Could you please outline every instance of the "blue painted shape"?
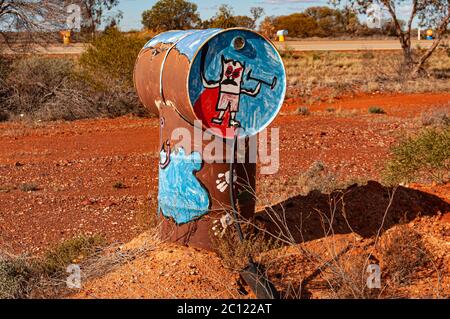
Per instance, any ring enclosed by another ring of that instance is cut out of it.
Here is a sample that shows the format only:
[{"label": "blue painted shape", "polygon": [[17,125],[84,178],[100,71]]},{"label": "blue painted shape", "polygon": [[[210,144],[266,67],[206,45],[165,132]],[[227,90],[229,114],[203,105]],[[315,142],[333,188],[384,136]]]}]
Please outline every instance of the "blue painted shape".
[{"label": "blue painted shape", "polygon": [[149,41],[147,43],[144,47],[145,48],[150,48],[154,47],[158,44],[160,43],[169,44],[173,44],[177,42],[180,38],[184,36],[188,33],[193,31],[186,31],[177,30],[173,31],[170,31],[162,33],[156,36]]},{"label": "blue painted shape", "polygon": [[182,30],[170,31],[162,33],[156,36],[147,43],[144,48],[148,48],[155,47],[158,43],[171,44],[176,44],[175,48],[182,54],[186,56],[191,61],[196,52],[200,47],[207,39],[215,34],[219,33],[222,29],[207,29],[205,30]]},{"label": "blue painted shape", "polygon": [[177,43],[175,47],[180,53],[184,55],[191,61],[197,51],[206,40],[212,36],[222,31],[222,29],[208,29],[204,30],[196,30],[184,38],[183,38]]},{"label": "blue painted shape", "polygon": [[[222,56],[227,60],[232,59],[245,65],[242,88],[252,90],[258,85],[258,81],[246,78],[251,69],[251,77],[271,83],[276,76],[278,82],[272,90],[269,85],[262,84],[260,93],[256,96],[251,96],[244,94],[240,94],[239,112],[235,118],[242,124],[241,135],[252,135],[260,132],[270,124],[278,113],[284,100],[286,88],[286,75],[283,63],[278,53],[271,43],[258,34],[245,30],[229,30],[218,34],[208,41],[208,45],[201,50],[208,50],[205,59],[204,73],[207,80],[212,81],[218,81],[222,73]],[[189,80],[189,92],[191,104],[195,105],[205,90],[201,76],[201,52],[198,53],[192,63]],[[246,40],[246,44],[242,50],[236,50],[232,44],[234,39],[239,36]],[[212,120],[201,118],[203,122]]]},{"label": "blue painted shape", "polygon": [[[210,201],[208,192],[194,174],[202,168],[202,162],[201,155],[197,152],[187,155],[182,147],[170,154],[170,164],[164,169],[160,168],[159,173],[159,194],[158,198],[159,204],[159,209],[165,217],[171,218],[179,225],[191,222],[208,213],[210,205]],[[160,152],[161,162],[165,162],[167,154],[164,150]]]}]

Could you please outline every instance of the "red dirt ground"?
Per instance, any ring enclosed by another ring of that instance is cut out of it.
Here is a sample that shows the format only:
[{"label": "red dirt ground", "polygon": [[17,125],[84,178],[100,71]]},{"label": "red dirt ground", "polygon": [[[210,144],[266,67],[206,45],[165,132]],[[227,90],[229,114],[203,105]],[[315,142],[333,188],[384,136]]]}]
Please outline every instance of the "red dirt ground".
[{"label": "red dirt ground", "polygon": [[[62,123],[37,124],[9,123],[0,124],[0,133],[2,144],[0,151],[0,221],[2,243],[16,251],[37,251],[51,244],[81,233],[101,233],[110,241],[127,241],[139,233],[147,205],[145,199],[149,196],[152,208],[156,208],[157,182],[158,119],[119,118],[90,120]],[[357,107],[362,112],[348,116],[314,114],[310,116],[289,115],[279,116],[271,127],[280,127],[280,144],[281,161],[279,173],[272,176],[262,176],[262,179],[275,179],[300,173],[306,169],[316,160],[322,160],[330,170],[343,177],[378,178],[378,167],[388,155],[389,147],[395,143],[400,131],[415,129],[417,122],[414,117],[431,108],[448,106],[450,95],[418,94],[414,95],[365,97],[348,101],[344,99],[337,103],[343,110],[351,110]],[[374,101],[386,111],[388,115],[370,115],[365,111]],[[40,189],[34,192],[25,192],[19,189],[23,183],[34,184]],[[119,181],[126,185],[126,189],[116,189],[112,186]],[[325,105],[316,105],[312,109],[323,109]],[[399,106],[406,102],[400,113]]]},{"label": "red dirt ground", "polygon": [[[0,123],[0,243],[3,248],[18,253],[27,252],[36,254],[61,241],[80,234],[101,234],[110,242],[126,242],[142,233],[149,217],[156,209],[157,186],[158,130],[158,119],[123,118],[87,120],[65,123]],[[324,103],[311,106],[313,113],[308,116],[290,114],[299,104],[289,99],[283,109],[284,115],[279,116],[271,126],[280,128],[280,143],[281,163],[279,172],[272,176],[261,176],[260,180],[275,180],[304,172],[314,162],[321,159],[333,173],[343,178],[362,178],[375,181],[379,176],[379,170],[389,153],[389,149],[398,139],[402,132],[414,130],[420,126],[418,118],[421,113],[437,108],[449,108],[450,94],[412,94],[414,95],[361,96],[354,98],[344,98],[332,104]],[[450,203],[450,187],[416,185],[420,190],[437,196],[445,202]],[[234,297],[238,286],[236,279],[230,279],[235,281],[235,290],[223,292],[218,284],[211,296]],[[125,297],[154,296],[173,297],[172,292],[165,294],[147,294],[145,289],[136,295],[123,293]],[[387,115],[368,114],[367,109],[372,106],[382,107]],[[445,224],[450,218],[442,211],[440,216],[427,222]],[[206,266],[210,258],[208,254],[201,252],[198,258],[201,268]],[[29,192],[21,190],[24,184],[34,184],[39,190]],[[173,248],[169,245],[158,252],[157,259]],[[89,288],[94,297],[103,297],[93,285]],[[340,111],[334,113],[324,112],[330,106]],[[118,181],[127,187],[122,189],[113,188]],[[175,296],[205,296],[201,294],[176,294]],[[179,284],[180,278],[173,279],[166,284]],[[191,249],[181,248],[182,254],[192,253]],[[157,263],[149,268],[149,272],[161,266]],[[114,275],[118,284],[121,280],[120,274]],[[86,297],[91,294],[86,290],[81,296]],[[176,255],[173,262],[184,259]],[[109,287],[115,292],[119,288]],[[151,283],[152,278],[144,280]]]},{"label": "red dirt ground", "polygon": [[[386,111],[388,115],[402,117],[412,117],[420,115],[423,112],[439,107],[450,107],[450,93],[428,93],[412,94],[408,95],[404,94],[379,94],[375,93],[369,94],[361,94],[337,98],[332,102],[323,102],[315,104],[310,107],[310,111],[325,111],[330,108],[337,110],[341,109],[348,110],[353,110],[364,113],[367,113],[368,108],[373,107],[379,107]],[[302,105],[301,99],[286,99],[284,111],[295,111],[299,105]]]}]

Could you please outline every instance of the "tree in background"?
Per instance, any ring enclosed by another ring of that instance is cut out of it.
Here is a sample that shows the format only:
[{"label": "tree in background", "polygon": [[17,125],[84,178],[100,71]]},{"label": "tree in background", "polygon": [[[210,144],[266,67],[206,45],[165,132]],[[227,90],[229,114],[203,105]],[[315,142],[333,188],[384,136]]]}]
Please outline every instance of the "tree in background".
[{"label": "tree in background", "polygon": [[272,16],[266,16],[262,22],[261,21],[260,29],[260,33],[269,39],[274,39],[277,31],[274,25],[274,19],[276,19]]},{"label": "tree in background", "polygon": [[[406,71],[412,75],[416,75],[424,71],[424,66],[426,62],[438,47],[447,31],[450,21],[450,1],[446,0],[346,0],[362,14],[370,15],[376,8],[386,10],[389,14],[396,31],[396,34],[401,44],[404,58],[403,64]],[[419,22],[419,26],[431,28],[435,30],[435,38],[431,47],[424,52],[418,55],[414,54],[411,43],[413,27],[413,23],[416,18]],[[400,10],[405,8],[409,9],[409,17],[405,26],[402,26],[400,15]],[[333,0],[332,3],[339,6],[343,1],[341,0]]]},{"label": "tree in background", "polygon": [[362,27],[363,27],[359,20],[358,16],[354,9],[350,6],[348,4],[344,6],[344,8],[340,10],[341,14],[338,16],[339,22],[339,23],[343,25],[346,33],[349,34],[356,34],[361,31]]},{"label": "tree in background", "polygon": [[234,27],[241,27],[251,29],[255,29],[256,27],[255,20],[248,16],[243,15],[233,16],[234,20]]},{"label": "tree in background", "polygon": [[236,20],[234,15],[234,11],[232,7],[228,5],[224,4],[219,7],[217,12],[215,16],[208,22],[207,23],[209,28],[232,28],[237,26]]},{"label": "tree in background", "polygon": [[[384,21],[382,21],[380,32],[384,35],[391,36],[395,37],[397,35],[396,22],[391,19],[387,19]],[[399,20],[398,23],[400,23],[402,30],[405,28],[406,24],[407,23],[403,20]]]},{"label": "tree in background", "polygon": [[310,37],[318,35],[318,25],[316,20],[312,17],[304,13],[295,13],[290,15],[284,16],[279,16],[274,19],[274,25],[277,30],[288,30],[290,36],[295,37]]},{"label": "tree in background", "polygon": [[324,37],[345,32],[345,26],[342,18],[342,14],[339,10],[335,10],[329,7],[311,7],[306,9],[304,13],[308,16],[313,17],[317,24],[317,36]]},{"label": "tree in background", "polygon": [[259,19],[263,16],[264,16],[265,12],[263,8],[261,7],[252,7],[250,10],[251,15],[254,23],[252,28],[250,29],[254,29],[257,27],[256,24]]},{"label": "tree in background", "polygon": [[183,0],[159,0],[151,9],[143,12],[142,17],[142,23],[147,29],[156,31],[179,30],[194,28],[201,22],[197,9],[197,5],[193,3]]},{"label": "tree in background", "polygon": [[352,35],[356,33],[361,27],[357,14],[349,8],[341,10],[335,9],[328,7],[316,7],[307,8],[303,13],[295,13],[290,15],[277,17],[273,19],[274,26],[278,30],[284,29],[288,30],[290,35],[294,37],[330,37],[349,34]]},{"label": "tree in background", "polygon": [[256,29],[256,25],[257,21],[264,13],[264,9],[260,7],[252,7],[250,10],[251,16],[241,15],[235,15],[233,9],[230,5],[222,4],[218,9],[216,15],[209,20],[203,22],[201,27],[208,28],[225,28],[242,27],[252,29]]},{"label": "tree in background", "polygon": [[82,27],[83,31],[90,33],[93,37],[101,24],[105,22],[109,25],[119,22],[122,17],[122,13],[120,12],[115,15],[111,15],[106,16],[106,12],[110,11],[119,4],[119,0],[69,0],[70,3],[77,4],[81,7],[82,19]]},{"label": "tree in background", "polygon": [[0,0],[0,47],[2,43],[10,44],[11,40],[20,40],[16,45],[22,46],[30,43],[41,42],[41,40],[46,42],[55,36],[54,31],[60,28],[66,21],[66,14],[63,5],[60,0]]}]

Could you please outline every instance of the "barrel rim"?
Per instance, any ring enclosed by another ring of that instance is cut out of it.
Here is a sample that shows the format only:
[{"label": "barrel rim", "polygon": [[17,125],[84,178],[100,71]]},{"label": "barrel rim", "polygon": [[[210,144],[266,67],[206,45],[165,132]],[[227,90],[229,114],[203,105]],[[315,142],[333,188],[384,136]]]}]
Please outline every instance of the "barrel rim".
[{"label": "barrel rim", "polygon": [[[207,42],[219,35],[226,32],[238,30],[247,31],[255,34],[261,37],[269,43],[275,51],[281,62],[284,76],[284,88],[280,103],[273,115],[259,130],[250,134],[246,131],[247,134],[238,137],[243,138],[253,136],[258,134],[265,130],[275,119],[281,110],[283,104],[285,100],[287,88],[287,77],[285,65],[280,53],[276,47],[272,40],[254,30],[246,28],[240,27],[235,27],[233,28],[221,29],[219,32],[215,33],[207,38],[201,43],[190,61],[189,65],[189,69],[188,76],[186,83],[186,90],[189,103],[193,113],[196,118],[197,116],[194,110],[190,96],[189,85],[189,81],[192,69],[192,66],[197,57],[199,53],[203,48]],[[213,131],[212,134],[213,134],[226,139],[230,139],[233,137],[222,136],[215,134]],[[202,124],[204,130],[210,129],[204,125],[203,120]],[[195,125],[189,121],[188,121],[189,124]],[[181,115],[178,111],[177,113]]]}]

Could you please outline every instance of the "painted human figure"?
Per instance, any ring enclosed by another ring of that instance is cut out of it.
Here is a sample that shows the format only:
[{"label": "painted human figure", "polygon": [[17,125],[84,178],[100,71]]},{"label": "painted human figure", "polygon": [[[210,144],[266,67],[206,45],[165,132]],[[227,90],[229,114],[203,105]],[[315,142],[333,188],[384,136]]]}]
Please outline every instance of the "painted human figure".
[{"label": "painted human figure", "polygon": [[245,64],[231,59],[226,59],[222,55],[222,66],[221,79],[217,82],[206,80],[204,73],[202,71],[202,81],[205,88],[210,89],[219,88],[219,95],[216,106],[217,116],[211,119],[212,123],[220,125],[222,124],[227,111],[230,113],[229,127],[239,127],[241,126],[240,122],[235,119],[239,110],[240,100],[241,94],[244,94],[255,97],[260,93],[261,87],[261,83],[259,83],[254,90],[247,90],[242,87],[243,81],[243,77],[245,70]]}]

